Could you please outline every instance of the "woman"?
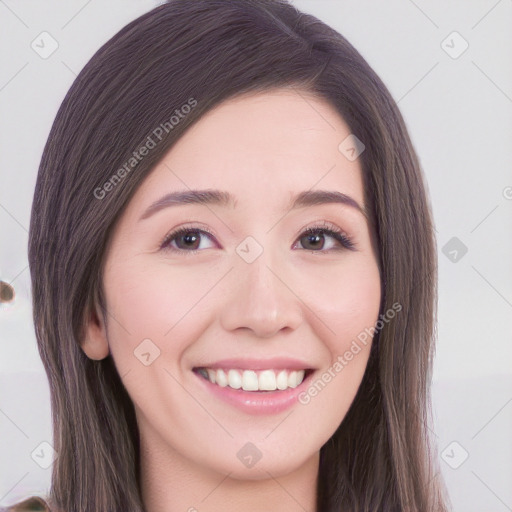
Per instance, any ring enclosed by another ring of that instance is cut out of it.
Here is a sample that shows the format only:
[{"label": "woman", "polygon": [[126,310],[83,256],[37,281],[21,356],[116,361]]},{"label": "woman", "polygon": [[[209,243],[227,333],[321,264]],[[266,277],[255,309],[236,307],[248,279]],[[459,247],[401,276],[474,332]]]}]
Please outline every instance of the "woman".
[{"label": "woman", "polygon": [[95,54],[76,79],[59,110],[42,158],[33,203],[29,245],[36,336],[51,388],[56,457],[48,504],[57,511],[289,510],[342,511],[446,511],[447,505],[428,428],[436,289],[436,255],[431,214],[419,164],[401,116],[387,89],[357,51],[337,32],[282,0],[175,0],[159,6],[126,26]]}]

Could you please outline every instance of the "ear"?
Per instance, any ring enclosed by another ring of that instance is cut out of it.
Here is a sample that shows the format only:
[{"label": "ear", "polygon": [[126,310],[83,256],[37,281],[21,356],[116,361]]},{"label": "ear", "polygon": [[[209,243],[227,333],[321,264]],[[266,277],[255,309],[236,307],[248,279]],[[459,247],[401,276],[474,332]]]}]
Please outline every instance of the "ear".
[{"label": "ear", "polygon": [[103,316],[96,305],[91,309],[87,315],[85,328],[84,337],[80,344],[84,352],[90,359],[97,360],[101,360],[105,358],[109,355],[109,348],[106,329],[106,325]]}]

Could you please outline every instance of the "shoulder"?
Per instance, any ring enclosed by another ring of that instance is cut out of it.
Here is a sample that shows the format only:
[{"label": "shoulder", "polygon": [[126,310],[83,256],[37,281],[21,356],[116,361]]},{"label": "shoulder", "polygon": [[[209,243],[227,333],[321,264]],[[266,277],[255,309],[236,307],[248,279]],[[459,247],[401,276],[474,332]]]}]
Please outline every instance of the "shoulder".
[{"label": "shoulder", "polygon": [[0,512],[52,512],[48,504],[43,498],[36,496],[32,496],[24,500],[15,504],[5,507],[0,506]]}]

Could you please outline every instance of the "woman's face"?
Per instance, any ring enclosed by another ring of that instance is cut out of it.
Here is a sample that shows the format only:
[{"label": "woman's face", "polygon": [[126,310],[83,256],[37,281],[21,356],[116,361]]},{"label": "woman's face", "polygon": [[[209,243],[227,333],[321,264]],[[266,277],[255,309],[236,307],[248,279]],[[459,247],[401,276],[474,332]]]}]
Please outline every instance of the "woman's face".
[{"label": "woman's face", "polygon": [[[108,326],[90,327],[84,349],[91,357],[102,358],[110,351],[123,382],[135,406],[142,442],[147,452],[165,454],[166,459],[247,480],[284,475],[312,461],[343,420],[361,382],[370,351],[371,337],[360,335],[377,322],[381,293],[379,269],[370,227],[363,212],[364,191],[360,163],[348,146],[349,128],[329,104],[310,95],[282,89],[229,100],[207,114],[181,138],[138,189],[118,222],[105,260],[104,281]],[[197,203],[195,191],[212,192]],[[173,194],[185,194],[189,202],[177,201]]]}]

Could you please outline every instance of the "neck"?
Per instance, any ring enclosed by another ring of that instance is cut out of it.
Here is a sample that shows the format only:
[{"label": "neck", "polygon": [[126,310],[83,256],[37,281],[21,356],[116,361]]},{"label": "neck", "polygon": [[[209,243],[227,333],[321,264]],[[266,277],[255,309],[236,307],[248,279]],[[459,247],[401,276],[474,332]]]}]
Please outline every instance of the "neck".
[{"label": "neck", "polygon": [[257,479],[240,479],[231,477],[229,472],[223,474],[187,459],[154,436],[147,437],[141,432],[140,450],[142,499],[147,512],[229,512],[244,510],[244,512],[260,512],[264,510],[285,510],[289,512],[316,512],[317,479],[319,464],[319,452],[317,452],[301,466],[284,475],[274,476],[271,471],[262,471]]}]

